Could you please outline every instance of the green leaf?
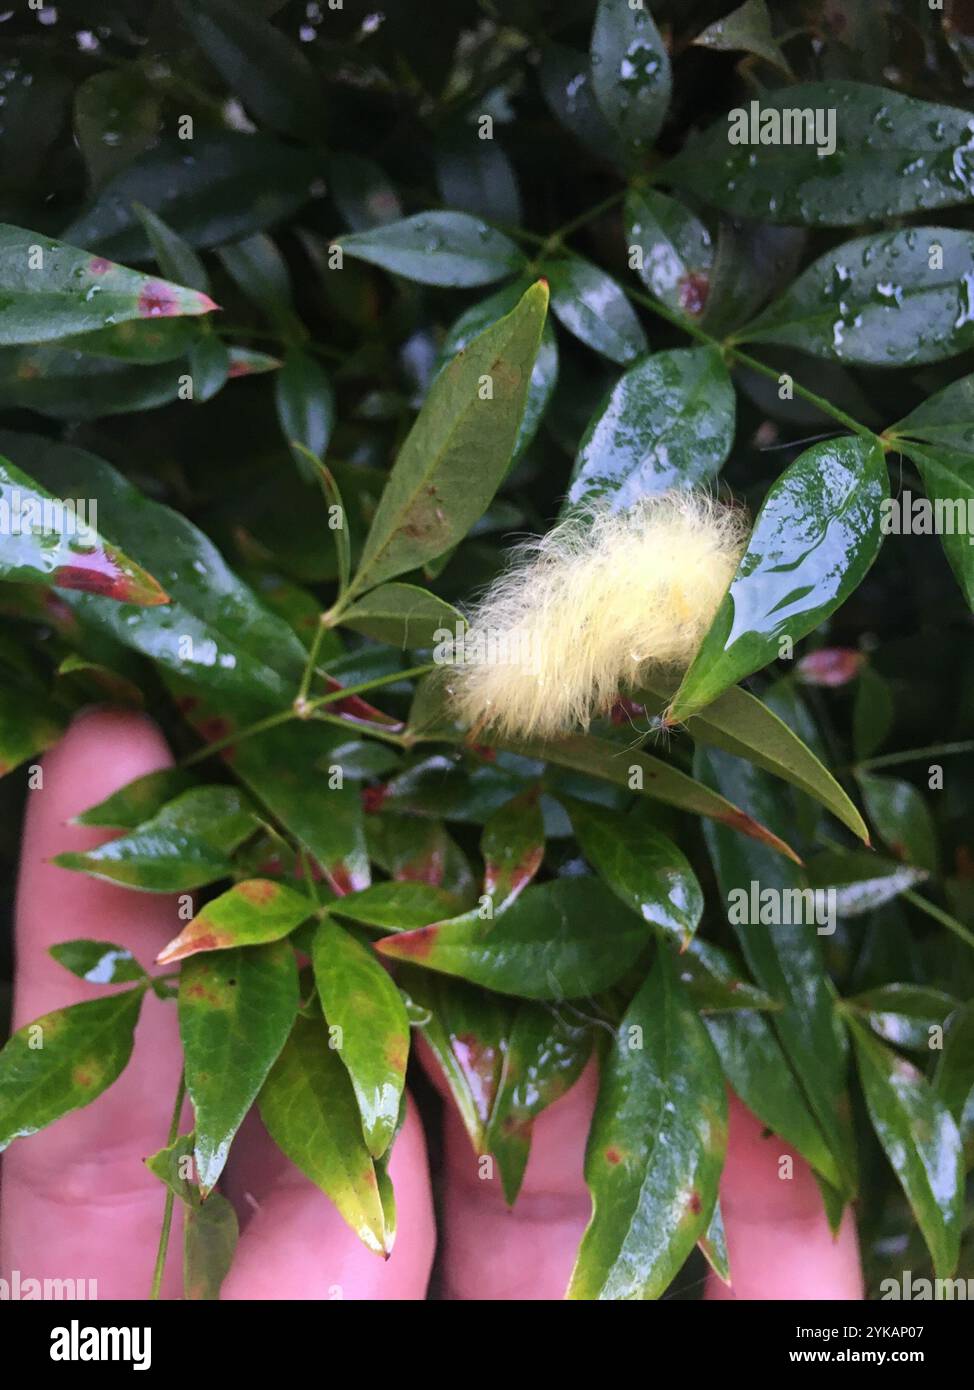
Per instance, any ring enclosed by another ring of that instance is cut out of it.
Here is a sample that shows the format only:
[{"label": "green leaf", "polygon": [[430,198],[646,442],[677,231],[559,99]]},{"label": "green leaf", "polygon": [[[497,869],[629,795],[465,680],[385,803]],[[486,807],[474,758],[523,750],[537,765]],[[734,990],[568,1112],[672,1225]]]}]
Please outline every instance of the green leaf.
[{"label": "green leaf", "polygon": [[765,1127],[793,1146],[812,1167],[830,1183],[840,1182],[835,1161],[776,1036],[772,1020],[761,1013],[745,1009],[708,1015],[705,1022],[728,1082],[734,1091]]},{"label": "green leaf", "polygon": [[171,1143],[143,1160],[147,1169],[162,1182],[188,1210],[200,1207],[201,1199],[197,1182],[193,1154],[195,1135],[190,1133],[178,1137]]},{"label": "green leaf", "polygon": [[287,263],[271,237],[263,233],[259,233],[218,249],[219,260],[239,289],[271,322],[280,327],[285,338],[293,332],[302,333],[295,312],[291,279]]},{"label": "green leaf", "polygon": [[682,940],[671,938],[670,945],[679,952],[680,978],[700,1011],[707,1014],[743,1010],[775,1011],[782,1006],[767,993],[745,980],[742,966],[728,952],[696,935],[684,944]]},{"label": "green leaf", "polygon": [[151,248],[133,205],[140,203],[157,213],[173,230],[198,249],[236,240],[288,217],[307,201],[316,178],[320,176],[320,160],[314,152],[285,144],[265,135],[221,131],[195,136],[189,160],[185,140],[165,141],[114,176],[63,234],[65,241],[96,248],[104,255],[131,260],[148,259]]},{"label": "green leaf", "polygon": [[334,751],[344,738],[340,730],[297,720],[245,739],[233,753],[233,770],[318,863],[334,889],[341,894],[368,886],[369,870],[362,821],[362,805],[357,787],[352,783],[332,786],[328,772],[316,770],[316,762],[326,769],[334,763]]},{"label": "green leaf", "polygon": [[132,208],[144,230],[152,250],[153,255],[163,274],[178,284],[183,284],[202,292],[208,292],[210,287],[208,274],[201,260],[191,246],[160,217],[142,204],[136,202]]},{"label": "green leaf", "polygon": [[534,757],[602,779],[688,812],[727,824],[742,834],[763,842],[784,855],[797,860],[796,852],[770,829],[707,786],[660,759],[592,735],[577,735],[555,742],[518,743],[516,751],[527,757]]},{"label": "green leaf", "polygon": [[964,1144],[966,1164],[969,1168],[974,1160],[974,1003],[969,1002],[957,1010],[949,1022],[943,1047],[933,1079],[934,1091],[956,1120]]},{"label": "green leaf", "polygon": [[509,907],[536,875],[544,859],[545,833],[539,788],[533,787],[500,807],[486,822],[479,845],[484,862],[484,893],[490,897],[494,914],[500,913]]},{"label": "green leaf", "polygon": [[[188,317],[163,317],[148,319],[133,319],[58,339],[58,350],[47,349],[36,354],[3,352],[4,364],[46,364],[67,363],[72,355],[62,350],[69,349],[76,353],[105,357],[122,362],[152,365],[175,361],[193,349],[202,338],[216,337],[209,331],[211,321]],[[51,401],[36,397],[36,404],[45,406],[51,413]],[[46,384],[51,387],[55,379],[53,372],[45,371]],[[86,365],[90,373],[99,371],[98,363]],[[79,371],[85,370],[85,364],[79,364]]]},{"label": "green leaf", "polygon": [[552,312],[569,332],[601,355],[620,365],[627,365],[648,350],[648,344],[641,324],[620,286],[600,268],[578,256],[572,255],[544,263],[542,268],[550,283]]},{"label": "green leaf", "polygon": [[3,310],[0,316],[0,342],[3,346],[48,342],[127,321],[206,314],[217,307],[206,294],[132,271],[76,247],[18,227],[0,223],[0,285]]},{"label": "green leaf", "polygon": [[409,1050],[410,1023],[399,991],[372,951],[335,922],[326,920],[315,930],[311,953],[316,986],[333,1040],[340,1039],[334,1046],[349,1074],[359,1108],[366,1145],[375,1159],[388,1150],[397,1124]]},{"label": "green leaf", "polygon": [[634,914],[621,907],[611,892],[592,878],[559,879],[526,889],[512,905],[494,919],[483,919],[479,907],[457,918],[382,939],[375,945],[383,954],[524,998],[558,1000],[596,993],[617,981],[647,945],[647,929]]},{"label": "green leaf", "polygon": [[[712,336],[721,338],[747,321],[774,295],[782,291],[795,277],[803,256],[807,234],[798,228],[774,226],[726,217],[720,220],[712,272],[701,324]],[[784,410],[776,390],[770,390],[769,409]],[[789,415],[806,408],[800,399],[787,404]],[[807,382],[808,366],[806,362],[801,380]],[[811,412],[816,422],[823,418],[820,412]],[[741,371],[741,381],[748,381],[747,372]]]},{"label": "green leaf", "polygon": [[667,718],[676,723],[705,708],[728,687],[779,657],[782,638],[795,642],[819,625],[854,591],[875,559],[881,541],[880,509],[889,487],[882,448],[856,436],[822,442],[805,451],[773,484],[756,519],[745,554],[714,621],[669,708]]},{"label": "green leaf", "polygon": [[313,478],[308,459],[292,447],[293,443],[300,444],[317,459],[322,459],[326,452],[335,421],[335,402],[333,389],[327,375],[315,359],[299,348],[290,347],[282,367],[275,379],[275,403],[281,431],[291,450],[301,476],[310,482]]},{"label": "green leaf", "polygon": [[188,364],[185,359],[147,365],[70,348],[40,346],[20,349],[0,349],[0,409],[30,409],[42,415],[73,422],[156,409],[175,401],[182,391],[185,395]]},{"label": "green leaf", "polygon": [[[853,747],[857,758],[868,758],[881,746],[891,729],[895,715],[892,693],[888,682],[868,663],[860,668],[853,710]],[[972,589],[972,601],[974,601],[974,589]]]},{"label": "green leaf", "polygon": [[864,851],[827,851],[811,859],[808,866],[809,879],[813,886],[825,891],[834,890],[837,911],[840,917],[855,917],[876,909],[926,878],[926,871]]},{"label": "green leaf", "polygon": [[201,1195],[206,1196],[215,1185],[225,1165],[234,1136],[261,1089],[288,1038],[298,1007],[298,974],[294,953],[288,943],[280,942],[196,956],[181,968],[178,1007],[187,1087],[195,1112],[195,1160]]},{"label": "green leaf", "polygon": [[106,984],[129,983],[146,979],[146,972],[128,949],[112,943],[85,939],[77,939],[56,944],[49,948],[49,954],[73,974],[93,984]]},{"label": "green leaf", "polygon": [[730,378],[717,348],[701,347],[656,353],[631,368],[615,384],[588,425],[578,448],[566,501],[566,510],[608,500],[614,510],[630,507],[647,494],[705,483],[718,473],[730,451],[735,429],[735,396]]},{"label": "green leaf", "polygon": [[301,49],[277,27],[235,0],[176,0],[179,16],[227,85],[240,99],[260,124],[280,133],[299,137],[318,134],[321,115],[319,80]]},{"label": "green leaf", "polygon": [[54,710],[41,707],[35,694],[8,686],[0,688],[0,776],[4,776],[20,764],[42,752],[58,741],[63,731],[61,720]]},{"label": "green leaf", "polygon": [[361,1121],[350,1080],[336,1052],[329,1045],[328,1033],[321,1016],[298,1017],[285,1047],[270,1072],[259,1097],[261,1120],[280,1149],[335,1205],[344,1220],[370,1250],[387,1256],[390,1250],[380,1192],[373,1163],[363,1139]]},{"label": "green leaf", "polygon": [[200,335],[190,348],[190,378],[193,401],[200,405],[210,400],[222,389],[229,377],[232,363],[229,350],[221,338],[214,333],[206,333]]},{"label": "green leaf", "polygon": [[[752,976],[759,986],[784,1006],[770,1018],[832,1157],[834,1170],[822,1175],[851,1195],[856,1185],[855,1156],[852,1144],[845,1081],[846,1064],[834,1018],[832,986],[823,964],[820,942],[815,924],[799,922],[770,925],[758,920],[741,921],[741,912],[727,913]],[[731,834],[725,827],[707,821],[703,830],[725,904],[730,908],[732,895],[751,895],[752,885],[781,894],[806,888],[806,881],[799,869],[757,843]],[[761,816],[779,824],[788,819],[784,791],[758,769],[720,752],[705,752],[698,748],[694,763],[699,775]]]},{"label": "green leaf", "polygon": [[180,674],[217,689],[258,697],[277,706],[293,699],[305,661],[305,650],[286,624],[271,614],[230,570],[212,542],[186,518],[141,494],[109,465],[95,455],[37,436],[1,431],[0,447],[55,496],[96,498],[100,523],[110,540],[136,551],[159,577],[170,597],[170,605],[132,623],[123,609],[99,595],[71,596],[70,602],[83,621]]},{"label": "green leaf", "polygon": [[379,165],[373,161],[353,154],[343,152],[333,155],[328,161],[327,172],[331,195],[347,224],[355,232],[402,219],[402,209],[396,190]]},{"label": "green leaf", "polygon": [[458,629],[467,626],[464,617],[457,609],[428,591],[414,585],[391,582],[372,590],[341,613],[340,623],[376,640],[404,650],[436,646],[438,633],[449,632],[451,640]]},{"label": "green leaf", "polygon": [[888,984],[843,1000],[843,1008],[863,1015],[874,1032],[885,1041],[908,1050],[927,1051],[934,1045],[934,1037],[957,1007],[958,1001],[942,991],[925,986],[906,984]]},{"label": "green leaf", "polygon": [[[686,722],[686,731],[695,742],[715,747],[745,759],[787,781],[814,798],[860,838],[868,843],[868,831],[859,812],[837,781],[815,754],[771,708],[741,687],[732,686]],[[658,696],[664,695],[661,686],[652,692]]]},{"label": "green leaf", "polygon": [[646,1300],[660,1298],[711,1221],[726,1147],[727,1105],[723,1076],[707,1032],[680,985],[671,953],[661,948],[654,967],[619,1026],[605,1063],[586,1153],[585,1174],[594,1209],[579,1249],[567,1296],[576,1300]]},{"label": "green leaf", "polygon": [[656,827],[653,814],[642,804],[625,814],[589,802],[565,801],[580,849],[607,886],[642,919],[671,935],[684,949],[697,928],[704,908],[703,892],[688,862],[676,845]]},{"label": "green leaf", "polygon": [[514,1206],[521,1187],[530,1152],[534,1119],[567,1092],[579,1077],[592,1051],[592,1033],[589,1027],[564,1020],[553,1010],[539,1004],[523,1002],[519,1005],[506,1043],[502,1071],[484,1143],[497,1161],[506,1200],[509,1206]]},{"label": "green leaf", "polygon": [[407,931],[440,920],[454,911],[455,899],[450,892],[424,882],[407,882],[380,882],[360,891],[346,894],[330,905],[330,911],[357,923],[386,930]]},{"label": "green leaf", "polygon": [[848,1019],[858,1059],[860,1079],[872,1124],[904,1191],[928,1247],[937,1277],[949,1277],[956,1267],[963,1220],[964,1167],[960,1136],[954,1119],[922,1074],[912,1065],[877,1041],[863,1025]]},{"label": "green leaf", "polygon": [[192,774],[176,766],[145,774],[129,782],[108,797],[71,819],[72,824],[120,829],[132,829],[152,817],[165,805],[193,784]]},{"label": "green leaf", "polygon": [[699,33],[693,41],[695,45],[719,51],[742,51],[754,54],[776,67],[788,77],[792,76],[788,63],[773,35],[770,15],[765,0],[747,0],[723,19],[715,22]]},{"label": "green leaf", "polygon": [[167,965],[200,953],[274,942],[286,936],[316,911],[314,901],[281,883],[266,879],[245,879],[207,903],[157,957],[158,963]]},{"label": "green leaf", "polygon": [[486,1134],[501,1078],[515,1006],[513,1002],[458,980],[405,966],[397,972],[409,1008],[423,1011],[424,1017],[417,1022],[455,1102],[475,1154],[486,1153]]},{"label": "green leaf", "polygon": [[[92,506],[89,493],[55,496],[7,459],[0,456],[0,580],[23,581],[59,588],[94,593],[121,603],[154,606],[168,603],[168,596],[153,576],[108,542],[94,528],[96,508]],[[4,443],[13,443],[13,436],[4,436]]]},{"label": "green leaf", "polygon": [[335,243],[345,254],[377,265],[393,273],[423,284],[459,288],[489,284],[525,269],[526,259],[513,241],[481,220],[466,213],[430,211],[393,223],[388,223],[338,238]]},{"label": "green leaf", "polygon": [[710,1267],[723,1283],[730,1287],[732,1282],[726,1236],[719,1199],[715,1204],[712,1216],[705,1234],[698,1239],[697,1245]]},{"label": "green leaf", "polygon": [[911,227],[892,232],[880,232],[845,243],[825,253],[798,277],[791,287],[737,335],[744,341],[778,343],[799,348],[818,357],[868,366],[904,366],[943,360],[974,345],[974,302],[969,270],[974,251],[974,233],[940,227]]},{"label": "green leaf", "polygon": [[204,1204],[187,1212],[184,1227],[184,1298],[195,1301],[216,1301],[219,1297],[221,1285],[229,1272],[236,1248],[239,1233],[236,1213],[231,1203],[219,1193],[212,1193]]},{"label": "green leaf", "polygon": [[184,892],[229,875],[233,870],[228,856],[257,828],[258,820],[237,789],[215,786],[194,788],[181,794],[128,834],[86,852],[63,852],[50,861],[66,869],[82,871],[95,877],[151,892]]},{"label": "green leaf", "polygon": [[703,223],[681,203],[653,189],[640,190],[632,187],[626,196],[625,221],[630,263],[635,249],[639,249],[640,259],[635,268],[645,286],[658,300],[690,321],[698,319],[707,305],[714,254],[711,237]]},{"label": "green leaf", "polygon": [[[508,467],[525,406],[530,375],[538,349],[547,306],[547,291],[541,282],[529,288],[513,311],[480,334],[434,381],[422,409],[398,455],[376,511],[351,590],[352,597],[443,553],[462,538],[487,508]],[[490,399],[480,398],[485,376],[493,385]]]},{"label": "green leaf", "polygon": [[493,222],[515,226],[522,224],[523,215],[515,174],[509,159],[496,139],[482,139],[477,123],[465,121],[454,124],[438,138],[435,156],[437,186],[445,206],[489,219]]},{"label": "green leaf", "polygon": [[[919,100],[886,88],[848,81],[786,85],[776,90],[764,90],[750,108],[737,108],[748,118],[756,105],[763,112],[785,108],[804,114],[803,139],[793,142],[732,144],[738,120],[730,112],[666,166],[663,178],[738,216],[776,223],[818,226],[846,226],[969,201],[974,191],[974,166],[971,159],[969,112]],[[834,111],[835,153],[820,155],[828,129],[808,132],[807,113]]]},{"label": "green leaf", "polygon": [[867,812],[881,839],[897,857],[935,875],[938,870],[938,851],[936,831],[931,813],[919,791],[911,784],[902,779],[859,772],[857,778]]},{"label": "green leaf", "polygon": [[[556,337],[550,322],[546,320],[542,333],[541,342],[533,365],[529,387],[513,453],[513,461],[521,456],[534,437],[552,397],[558,378],[559,357]],[[525,289],[525,282],[520,280],[503,288],[464,312],[448,331],[440,349],[438,360],[441,370],[482,332],[515,307]]]},{"label": "green leaf", "polygon": [[92,1102],[119,1077],[129,1060],[145,988],[138,987],[48,1013],[14,1033],[0,1052],[0,1152],[15,1138],[31,1135],[66,1114]]},{"label": "green leaf", "polygon": [[621,167],[628,162],[621,136],[608,122],[593,94],[592,71],[588,55],[556,42],[547,42],[543,45],[540,72],[541,88],[545,99],[559,123],[600,160],[608,160]]},{"label": "green leaf", "polygon": [[[74,132],[93,185],[98,186],[119,169],[132,162],[157,139],[161,123],[161,103],[158,93],[146,82],[144,74],[133,64],[105,69],[88,77],[77,86],[74,97]],[[181,283],[190,283],[176,278]]]},{"label": "green leaf", "polygon": [[651,148],[662,126],[669,105],[672,81],[669,55],[647,7],[633,8],[616,0],[599,0],[590,46],[591,78],[594,95],[604,115],[623,140],[631,161],[635,162]]}]

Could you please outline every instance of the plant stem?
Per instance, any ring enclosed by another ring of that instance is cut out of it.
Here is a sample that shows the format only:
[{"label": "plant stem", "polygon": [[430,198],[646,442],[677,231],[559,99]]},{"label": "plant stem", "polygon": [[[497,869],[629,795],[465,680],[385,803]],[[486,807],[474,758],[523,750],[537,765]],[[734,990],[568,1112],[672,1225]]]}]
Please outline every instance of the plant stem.
[{"label": "plant stem", "polygon": [[[171,1187],[167,1186],[163,1220],[150,1293],[150,1300],[159,1300],[171,1230],[175,1195]],[[182,1108],[186,1092],[185,1071],[181,1071],[180,1078],[172,1114],[166,1146],[170,1147],[175,1141],[178,1134]]]},{"label": "plant stem", "polygon": [[292,706],[285,710],[269,716],[237,732],[232,733],[214,742],[207,744],[181,761],[179,766],[185,768],[196,765],[224,748],[238,743],[258,734],[287,722],[297,717]]},{"label": "plant stem", "polygon": [[974,739],[949,743],[937,744],[863,760],[856,765],[854,771],[866,771],[913,761],[921,761],[927,758],[953,755],[974,752]]},{"label": "plant stem", "polygon": [[402,671],[396,671],[379,678],[353,686],[343,687],[307,702],[306,709],[316,710],[325,705],[337,702],[353,696],[369,692],[374,689],[403,680],[412,679],[425,675],[435,669],[435,663],[428,663]]},{"label": "plant stem", "polygon": [[324,613],[320,613],[316,628],[295,702],[304,702],[307,696],[315,670],[315,664],[320,646],[325,632],[328,626],[326,622]]},{"label": "plant stem", "polygon": [[913,890],[907,889],[902,892],[901,897],[956,935],[968,945],[974,948],[974,934],[955,918]]},{"label": "plant stem", "polygon": [[[879,437],[868,427],[834,406],[828,401],[805,388],[792,378],[793,390],[800,396],[818,409],[855,433],[870,440],[879,442]],[[747,367],[777,381],[781,374],[774,368],[742,352],[733,343],[723,345],[723,351],[740,365]]]}]

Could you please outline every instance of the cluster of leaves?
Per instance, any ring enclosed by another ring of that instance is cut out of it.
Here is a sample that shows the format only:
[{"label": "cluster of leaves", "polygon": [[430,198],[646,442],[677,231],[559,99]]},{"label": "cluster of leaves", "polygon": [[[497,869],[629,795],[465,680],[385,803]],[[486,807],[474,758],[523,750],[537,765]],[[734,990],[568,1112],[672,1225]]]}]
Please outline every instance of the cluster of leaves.
[{"label": "cluster of leaves", "polygon": [[[0,1054],[0,1147],[93,1099],[125,1068],[143,996],[176,997],[195,1125],[149,1161],[189,1214],[187,1294],[213,1297],[233,1252],[234,1214],[215,1188],[241,1121],[255,1103],[274,1139],[377,1253],[391,1249],[396,1207],[385,1165],[399,1125],[411,1030],[422,1030],[479,1154],[492,1154],[508,1201],[516,1201],[536,1119],[597,1053],[602,1076],[585,1169],[594,1207],[569,1290],[575,1298],[659,1297],[698,1247],[723,1278],[729,1275],[717,1194],[726,1136],[725,1083],[812,1165],[834,1224],[855,1196],[870,1279],[891,1259],[944,1276],[970,1267],[964,1190],[974,1134],[973,821],[962,790],[972,750],[970,626],[974,555],[964,535],[882,537],[890,480],[948,504],[974,495],[974,367],[972,43],[951,13],[852,0],[774,6],[579,0],[466,0],[305,6],[273,0],[90,0],[85,29],[17,14],[3,71],[4,226],[0,232],[0,500],[9,508],[95,498],[98,535],[1,529],[0,766],[29,764],[92,697],[152,710],[183,757],[176,770],[141,778],[79,818],[119,837],[60,864],[146,892],[203,892],[161,959],[180,973],[154,977],[119,944],[72,940],[56,950],[69,971],[120,990],[42,1018],[43,1049],[22,1029]],[[718,476],[757,517],[740,572],[680,688],[633,691],[594,730],[546,745],[471,743],[451,720],[430,662],[435,636],[503,562],[504,537],[596,497],[621,507],[654,490],[713,483]],[[728,144],[727,109],[750,102],[836,111],[836,148]],[[728,921],[728,895],[749,887],[836,890],[838,930]],[[918,781],[876,772],[903,763]]]}]

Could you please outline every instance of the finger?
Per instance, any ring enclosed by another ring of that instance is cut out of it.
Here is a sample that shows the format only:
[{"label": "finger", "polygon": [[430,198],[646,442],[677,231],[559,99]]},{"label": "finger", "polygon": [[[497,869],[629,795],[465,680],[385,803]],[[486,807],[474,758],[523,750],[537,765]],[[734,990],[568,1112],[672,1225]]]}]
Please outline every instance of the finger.
[{"label": "finger", "polygon": [[851,1211],[847,1210],[836,1238],[830,1231],[820,1193],[809,1166],[781,1138],[769,1133],[736,1097],[731,1097],[727,1162],[720,1183],[720,1203],[726,1234],[732,1281],[731,1289],[710,1273],[706,1298],[751,1300],[862,1299],[863,1289],[856,1230]]},{"label": "finger", "polygon": [[390,1160],[389,1172],[395,1191],[397,1218],[396,1242],[388,1261],[366,1249],[327,1197],[295,1168],[274,1145],[255,1114],[249,1116],[236,1141],[227,1170],[225,1188],[241,1215],[242,1232],[232,1268],[220,1293],[225,1300],[347,1299],[392,1301],[425,1299],[435,1246],[435,1228],[424,1138],[419,1120],[411,1103]]},{"label": "finger", "polygon": [[[584,1152],[597,1090],[597,1069],[592,1062],[572,1088],[539,1116],[534,1125],[532,1145],[520,1194],[512,1210],[506,1205],[496,1167],[491,1171],[474,1152],[453,1102],[448,1099],[444,1123],[443,1262],[445,1296],[457,1300],[546,1300],[563,1298],[592,1205],[583,1178]],[[447,1093],[438,1068],[423,1044],[424,1061],[439,1090]]]},{"label": "finger", "polygon": [[[70,1114],[36,1135],[15,1142],[4,1156],[0,1268],[21,1270],[21,1277],[96,1279],[98,1297],[143,1297],[148,1292],[163,1211],[164,1188],[145,1168],[142,1159],[165,1144],[181,1065],[175,1008],[149,994],[143,1003],[133,1056],[121,1078],[90,1106]],[[137,893],[50,865],[50,857],[64,850],[87,850],[111,837],[104,832],[69,825],[67,820],[137,776],[170,764],[170,756],[160,732],[141,716],[97,710],[81,717],[43,761],[43,784],[29,794],[17,897],[15,1027],[51,1010],[104,995],[106,989],[79,981],[49,956],[48,947],[69,938],[91,938],[124,944],[145,965],[179,927],[173,898]],[[176,1289],[178,1274],[168,1274],[167,1291]]]}]

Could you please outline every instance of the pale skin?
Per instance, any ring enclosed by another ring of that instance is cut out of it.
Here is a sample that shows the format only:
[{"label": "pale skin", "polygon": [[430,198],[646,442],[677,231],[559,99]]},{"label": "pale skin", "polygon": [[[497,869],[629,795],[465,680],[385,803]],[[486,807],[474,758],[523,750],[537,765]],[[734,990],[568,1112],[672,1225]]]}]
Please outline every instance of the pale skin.
[{"label": "pale skin", "polygon": [[[412,1106],[390,1164],[398,1204],[398,1237],[387,1262],[366,1251],[323,1195],[280,1155],[252,1115],[236,1138],[223,1189],[237,1207],[243,1234],[223,1292],[226,1300],[335,1298],[424,1299],[438,1240],[446,1297],[464,1300],[560,1299],[590,1210],[581,1166],[597,1078],[590,1068],[572,1090],[538,1119],[522,1196],[513,1212],[505,1208],[498,1181],[484,1181],[455,1111],[447,1109],[439,1232],[434,1221],[424,1135]],[[163,1211],[164,1189],[141,1161],[165,1144],[180,1067],[176,1009],[150,995],[145,1001],[132,1060],[119,1081],[92,1104],[6,1151],[0,1189],[0,1276],[97,1279],[100,1298],[144,1298],[149,1288]],[[47,954],[50,944],[85,936],[123,944],[147,964],[175,933],[176,905],[168,898],[136,893],[59,869],[46,861],[62,850],[91,848],[106,835],[66,824],[70,817],[141,774],[166,766],[172,758],[157,728],[137,715],[95,710],[82,716],[44,760],[44,787],[29,793],[17,903],[14,1026],[104,991],[73,977]],[[849,1212],[835,1240],[829,1231],[817,1187],[805,1163],[732,1097],[729,1150],[720,1192],[734,1281],[733,1292],[710,1276],[705,1297],[755,1299],[859,1299],[862,1285],[855,1229]],[[161,1296],[181,1297],[178,1226],[173,1233]],[[782,1180],[780,1158],[793,1156],[793,1178]]]}]

